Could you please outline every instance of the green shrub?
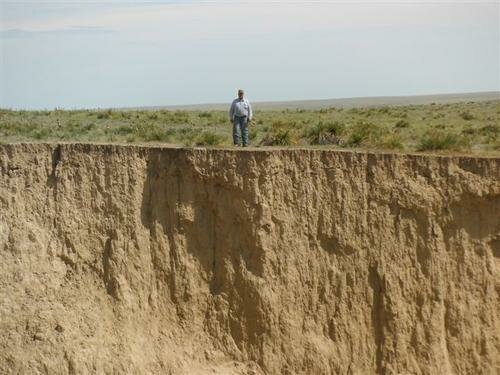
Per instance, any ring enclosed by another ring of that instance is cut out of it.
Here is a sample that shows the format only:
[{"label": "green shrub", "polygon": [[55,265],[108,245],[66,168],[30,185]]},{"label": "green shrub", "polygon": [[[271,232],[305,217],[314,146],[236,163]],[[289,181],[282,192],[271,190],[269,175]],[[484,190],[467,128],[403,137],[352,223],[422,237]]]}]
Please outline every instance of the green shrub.
[{"label": "green shrub", "polygon": [[291,140],[290,130],[278,130],[274,132],[266,134],[260,143],[260,145],[269,146],[280,146],[291,145],[292,141]]},{"label": "green shrub", "polygon": [[426,151],[449,150],[456,150],[461,149],[467,146],[467,140],[455,134],[445,133],[438,131],[432,130],[424,134],[420,140],[419,144],[417,148],[418,151]]},{"label": "green shrub", "polygon": [[82,128],[84,132],[89,132],[95,130],[97,127],[98,126],[94,123],[89,123],[84,125],[83,124]]},{"label": "green shrub", "polygon": [[187,123],[189,120],[189,113],[185,111],[179,110],[175,110],[177,111],[172,112],[172,119],[174,122],[181,123]]},{"label": "green shrub", "polygon": [[39,129],[39,126],[31,122],[27,123],[18,121],[0,121],[0,134],[7,136],[18,136],[22,135],[29,136]]},{"label": "green shrub", "polygon": [[251,128],[249,132],[249,140],[253,141],[254,140],[256,139],[258,134],[258,130],[254,128]]},{"label": "green shrub", "polygon": [[134,143],[136,140],[136,136],[133,134],[129,134],[126,138],[126,142],[130,143]]},{"label": "green shrub", "polygon": [[150,120],[154,120],[152,121],[158,120],[158,114],[155,112],[150,113],[148,115],[148,119]]},{"label": "green shrub", "polygon": [[471,127],[466,127],[461,131],[461,135],[462,134],[470,136],[475,135],[478,131],[479,130]]},{"label": "green shrub", "polygon": [[213,132],[207,131],[205,131],[198,136],[195,143],[199,146],[215,146],[219,145],[223,142],[224,138],[224,137]]},{"label": "green shrub", "polygon": [[402,109],[404,110],[400,110],[396,115],[396,117],[398,117],[404,119],[408,118],[408,114],[406,110]]},{"label": "green shrub", "polygon": [[84,124],[79,121],[75,119],[70,119],[63,124],[62,125],[58,119],[56,121],[56,127],[52,126],[52,133],[60,139],[71,140],[69,139],[77,140],[82,136],[87,134],[96,128],[96,125],[93,123]]},{"label": "green shrub", "polygon": [[500,132],[500,125],[496,124],[489,124],[480,128],[479,131],[482,135],[489,136],[496,138]]},{"label": "green shrub", "polygon": [[399,119],[394,126],[395,128],[399,129],[404,128],[408,128],[410,125],[409,121],[403,119]]},{"label": "green shrub", "polygon": [[287,122],[282,119],[276,119],[278,120],[274,120],[271,124],[271,126],[274,131],[278,131],[280,129],[288,128],[290,127],[290,123]]},{"label": "green shrub", "polygon": [[127,135],[136,131],[134,129],[132,126],[128,125],[121,125],[115,129],[114,132],[115,134],[122,135]]},{"label": "green shrub", "polygon": [[212,113],[208,111],[203,111],[199,113],[199,117],[202,118],[210,118],[212,117]]},{"label": "green shrub", "polygon": [[468,121],[469,121],[475,118],[469,111],[464,111],[460,113],[460,117],[465,120]]},{"label": "green shrub", "polygon": [[355,147],[361,145],[361,144],[365,138],[364,138],[362,134],[358,133],[351,133],[347,140],[346,145],[350,147]]},{"label": "green shrub", "polygon": [[277,145],[290,145],[291,143],[290,131],[288,130],[280,130],[276,132],[273,137],[274,139],[274,144]]},{"label": "green shrub", "polygon": [[164,132],[160,129],[151,129],[150,131],[145,134],[144,135],[143,137],[145,141],[149,142],[152,141],[166,141]]},{"label": "green shrub", "polygon": [[404,148],[401,137],[397,134],[390,134],[385,137],[384,137],[382,141],[379,145],[383,148],[388,149],[396,149],[401,150]]},{"label": "green shrub", "polygon": [[178,129],[176,133],[177,133],[176,139],[183,144],[183,145],[188,146],[192,145],[194,142],[196,137],[198,136],[199,132],[198,130],[192,127],[183,127],[179,129]]},{"label": "green shrub", "polygon": [[109,119],[111,117],[112,111],[113,110],[109,109],[107,110],[98,112],[97,117],[99,119]]},{"label": "green shrub", "polygon": [[168,142],[170,139],[170,133],[167,132],[159,126],[155,124],[145,124],[138,126],[137,131],[143,139],[147,142],[155,141],[160,142]]},{"label": "green shrub", "polygon": [[375,133],[375,126],[369,123],[363,122],[359,122],[351,127],[349,136],[347,140],[346,145],[351,147],[355,147],[359,146],[366,141],[368,141],[371,136]]},{"label": "green shrub", "polygon": [[310,144],[318,145],[335,144],[339,144],[340,140],[340,135],[344,132],[345,128],[344,124],[338,121],[332,122],[328,122],[324,123],[320,121],[320,122],[305,131],[304,135],[308,140]]},{"label": "green shrub", "polygon": [[49,138],[50,134],[51,133],[49,129],[45,128],[40,128],[31,133],[33,137],[38,140],[47,139]]}]

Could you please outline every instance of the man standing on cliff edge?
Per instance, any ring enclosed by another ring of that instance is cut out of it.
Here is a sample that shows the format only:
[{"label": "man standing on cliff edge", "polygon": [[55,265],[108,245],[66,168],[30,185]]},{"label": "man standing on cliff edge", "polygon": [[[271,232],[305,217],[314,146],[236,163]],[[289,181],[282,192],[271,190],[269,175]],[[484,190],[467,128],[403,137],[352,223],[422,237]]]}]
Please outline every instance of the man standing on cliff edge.
[{"label": "man standing on cliff edge", "polygon": [[249,101],[244,98],[244,90],[240,89],[238,91],[238,98],[233,101],[230,108],[229,113],[229,118],[233,125],[233,144],[238,147],[240,143],[240,137],[239,133],[241,133],[242,142],[242,146],[244,147],[248,146],[249,141],[248,130],[248,126],[252,119],[252,109]]}]

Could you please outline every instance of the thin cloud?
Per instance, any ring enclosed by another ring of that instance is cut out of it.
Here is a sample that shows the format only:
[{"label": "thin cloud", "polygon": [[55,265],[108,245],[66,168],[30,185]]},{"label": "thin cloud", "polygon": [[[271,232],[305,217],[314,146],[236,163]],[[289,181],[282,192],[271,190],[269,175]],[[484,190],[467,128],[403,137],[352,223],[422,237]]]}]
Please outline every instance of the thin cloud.
[{"label": "thin cloud", "polygon": [[42,30],[14,29],[0,30],[0,38],[27,38],[39,36],[44,35],[70,35],[91,34],[95,34],[110,33],[115,32],[111,29],[101,27],[91,26],[85,26],[80,25],[64,28],[50,29]]},{"label": "thin cloud", "polygon": [[[401,27],[422,26],[473,25],[498,24],[499,3],[461,4],[453,4],[445,2],[435,3],[426,2],[417,4],[406,1],[381,2],[367,1],[363,4],[318,1],[273,1],[266,3],[255,1],[142,1],[132,4],[125,2],[106,1],[97,3],[90,1],[76,4],[66,3],[63,15],[57,5],[43,7],[40,12],[27,17],[18,8],[17,17],[1,20],[0,28],[5,30],[52,31],[70,30],[73,25],[86,25],[97,28],[121,31],[142,32],[173,31],[176,36],[187,38],[201,34],[197,25],[203,28],[203,35],[231,35],[235,30],[240,34],[259,34],[283,32],[304,31],[360,27]],[[245,21],[240,20],[243,14]]]}]

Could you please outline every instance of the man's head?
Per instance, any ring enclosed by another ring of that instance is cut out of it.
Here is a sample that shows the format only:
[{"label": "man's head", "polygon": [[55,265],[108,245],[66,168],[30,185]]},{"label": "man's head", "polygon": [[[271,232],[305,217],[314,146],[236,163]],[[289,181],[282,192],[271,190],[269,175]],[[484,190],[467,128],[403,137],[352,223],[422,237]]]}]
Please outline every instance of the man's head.
[{"label": "man's head", "polygon": [[238,91],[238,97],[240,100],[243,99],[244,95],[244,90],[240,89]]}]

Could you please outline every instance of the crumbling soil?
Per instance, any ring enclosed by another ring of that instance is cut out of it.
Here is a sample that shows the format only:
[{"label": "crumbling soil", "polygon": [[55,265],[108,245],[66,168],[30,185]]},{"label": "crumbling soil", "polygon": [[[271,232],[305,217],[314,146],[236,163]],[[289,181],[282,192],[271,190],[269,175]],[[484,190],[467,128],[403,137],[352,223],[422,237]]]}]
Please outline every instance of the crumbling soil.
[{"label": "crumbling soil", "polygon": [[270,150],[178,149],[171,148],[80,144],[0,144],[0,374],[496,374],[499,367],[499,334],[500,184],[499,159],[294,149]]}]

